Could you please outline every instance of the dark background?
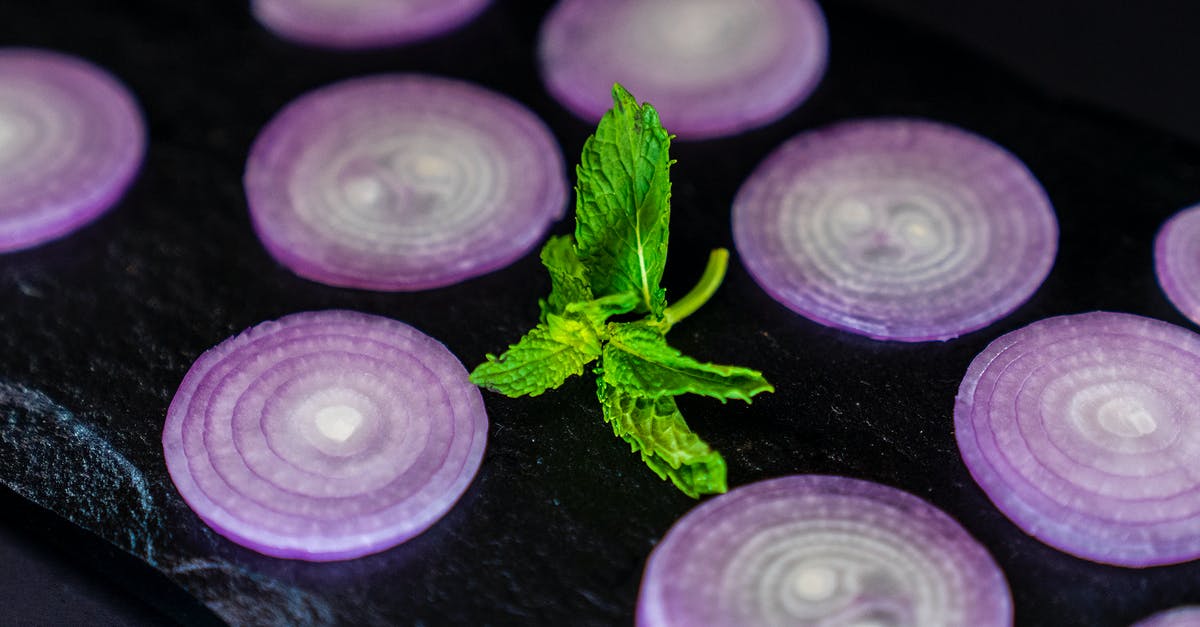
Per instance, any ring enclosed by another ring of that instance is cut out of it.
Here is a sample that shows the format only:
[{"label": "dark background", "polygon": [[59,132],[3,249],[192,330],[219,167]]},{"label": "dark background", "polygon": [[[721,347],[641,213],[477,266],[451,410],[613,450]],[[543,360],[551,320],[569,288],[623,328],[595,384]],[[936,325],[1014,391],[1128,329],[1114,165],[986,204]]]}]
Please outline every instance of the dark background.
[{"label": "dark background", "polygon": [[[1149,239],[1163,218],[1200,197],[1200,4],[1181,2],[1066,1],[860,0],[823,2],[831,28],[831,66],[813,100],[777,124],[734,139],[677,145],[675,216],[667,288],[680,295],[696,277],[709,247],[730,244],[727,209],[738,184],[770,149],[798,131],[854,115],[922,115],[968,127],[1012,149],[1043,182],[1058,210],[1063,239],[1055,270],[1031,302],[998,324],[946,344],[899,345],[873,342],[822,328],[794,316],[762,294],[736,262],[715,300],[672,333],[674,344],[699,357],[761,368],[779,389],[750,407],[685,401],[683,410],[697,431],[727,455],[732,486],[793,472],[837,473],[881,481],[925,497],[957,518],[991,550],[1011,581],[1020,625],[1125,625],[1155,610],[1200,599],[1200,571],[1196,564],[1139,571],[1100,566],[1068,557],[1024,536],[992,508],[961,466],[948,423],[951,399],[967,363],[991,338],[1042,317],[1101,308],[1131,311],[1187,325],[1156,290],[1149,260]],[[170,395],[195,355],[239,329],[295,310],[342,306],[400,318],[445,341],[469,365],[517,337],[536,317],[535,299],[546,287],[535,258],[456,287],[413,295],[384,295],[325,288],[294,277],[269,260],[249,231],[239,183],[244,157],[257,129],[290,98],[334,80],[379,71],[426,71],[470,79],[523,100],[551,125],[571,163],[590,129],[549,99],[536,76],[531,46],[547,2],[499,1],[473,25],[434,42],[380,53],[344,54],[305,49],[276,40],[253,22],[243,4],[42,0],[0,3],[0,45],[48,46],[90,58],[125,79],[146,110],[151,140],[146,167],[125,201],[98,223],[61,242],[0,258],[0,380],[41,390],[108,438],[154,481],[163,511],[162,547],[215,555],[313,592],[328,585],[320,568],[280,567],[205,536],[171,499],[155,438]],[[423,538],[330,576],[332,593],[349,608],[337,620],[628,623],[642,562],[656,539],[693,504],[651,475],[603,425],[586,380],[537,399],[487,399],[492,421],[489,451],[479,478],[455,511]],[[215,621],[195,596],[214,603],[255,590],[215,578],[187,579],[191,595],[119,547],[120,521],[78,513],[78,527],[6,490],[0,501],[0,624],[142,624]],[[10,468],[0,481],[59,512],[79,506]],[[228,601],[226,617],[254,617]],[[352,613],[374,602],[380,613]]]}]

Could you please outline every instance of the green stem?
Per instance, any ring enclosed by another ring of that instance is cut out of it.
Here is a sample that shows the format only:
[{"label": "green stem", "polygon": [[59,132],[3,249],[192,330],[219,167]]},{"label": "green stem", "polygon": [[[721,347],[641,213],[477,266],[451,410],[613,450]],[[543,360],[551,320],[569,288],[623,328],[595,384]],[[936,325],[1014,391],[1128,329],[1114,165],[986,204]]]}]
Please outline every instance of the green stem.
[{"label": "green stem", "polygon": [[725,248],[718,248],[711,252],[703,274],[697,284],[684,296],[666,309],[660,325],[664,334],[676,323],[684,319],[696,311],[707,302],[722,282],[726,272],[729,254]]}]

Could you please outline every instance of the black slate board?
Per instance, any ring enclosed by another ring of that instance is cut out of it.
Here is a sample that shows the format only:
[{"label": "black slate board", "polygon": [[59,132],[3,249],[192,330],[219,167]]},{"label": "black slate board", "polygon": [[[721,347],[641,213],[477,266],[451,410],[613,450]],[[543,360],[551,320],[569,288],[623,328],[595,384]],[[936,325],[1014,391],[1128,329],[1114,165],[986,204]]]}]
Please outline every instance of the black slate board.
[{"label": "black slate board", "polygon": [[[548,98],[537,77],[532,43],[547,2],[499,2],[469,26],[434,43],[358,55],[307,50],[277,40],[253,23],[243,4],[43,0],[0,9],[0,43],[53,47],[89,58],[126,80],[146,110],[152,143],[138,183],[113,213],[71,237],[30,251],[0,256],[0,472],[2,516],[38,521],[50,538],[95,559],[101,571],[132,581],[176,617],[193,623],[220,618],[232,623],[619,624],[631,621],[643,560],[661,535],[695,503],[650,473],[602,422],[589,380],[577,380],[542,398],[513,400],[486,394],[492,424],[487,455],[476,481],[455,509],[427,533],[394,550],[352,562],[316,564],[268,559],[231,544],[201,525],[175,493],[163,464],[159,438],[166,405],[193,358],[244,327],[302,309],[351,308],[401,319],[442,340],[469,365],[513,340],[536,320],[535,301],[548,287],[534,254],[499,272],[452,287],[415,294],[379,294],[330,288],[298,279],[268,258],[249,228],[239,181],[245,154],[258,129],[292,97],[340,78],[385,71],[418,71],[466,78],[520,99],[548,122],[573,162],[591,129]],[[1200,600],[1200,563],[1132,571],[1075,560],[1026,537],[996,511],[968,476],[954,446],[950,411],[959,380],[971,358],[998,335],[1046,316],[1099,309],[1130,311],[1186,325],[1160,294],[1151,272],[1150,241],[1160,221],[1200,196],[1200,148],[1079,106],[1054,100],[953,45],[843,3],[826,2],[833,52],[827,76],[811,102],[777,124],[733,139],[676,145],[674,220],[666,285],[676,296],[692,285],[711,246],[732,246],[727,211],[739,184],[771,149],[796,132],[852,116],[919,115],[963,126],[999,142],[1021,157],[1044,184],[1058,211],[1063,240],[1055,270],[1030,303],[996,325],[945,344],[885,344],[826,329],[793,315],[762,292],[734,259],[727,282],[707,306],[672,332],[673,343],[690,355],[761,368],[779,389],[751,406],[684,398],[681,407],[695,429],[728,457],[731,485],[800,472],[840,474],[880,481],[920,495],[950,513],[990,549],[1010,579],[1020,625],[1125,625],[1157,609]],[[207,615],[174,584],[208,607]]]}]

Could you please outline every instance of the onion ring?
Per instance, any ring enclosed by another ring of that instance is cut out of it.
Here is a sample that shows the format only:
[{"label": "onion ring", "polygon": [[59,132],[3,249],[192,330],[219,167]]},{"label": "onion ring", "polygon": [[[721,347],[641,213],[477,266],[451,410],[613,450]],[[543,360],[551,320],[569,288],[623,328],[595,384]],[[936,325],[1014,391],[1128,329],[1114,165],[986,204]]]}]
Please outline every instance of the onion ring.
[{"label": "onion ring", "polygon": [[505,266],[531,249],[565,210],[567,187],[562,153],[546,126],[523,106],[503,96],[466,82],[420,75],[382,75],[345,81],[313,91],[288,105],[265,128],[254,143],[246,166],[245,187],[253,226],[267,249],[277,260],[301,276],[330,285],[389,291],[420,290],[452,284]]},{"label": "onion ring", "polygon": [[1140,567],[1178,563],[1200,557],[1200,335],[1161,321],[1123,313],[1098,312],[1045,319],[995,339],[971,364],[959,388],[954,412],[957,443],[968,470],[996,506],[1022,530],[1050,546],[1084,559],[1121,566]]},{"label": "onion ring", "polygon": [[191,509],[214,530],[237,543],[270,556],[318,561],[349,559],[384,550],[419,534],[443,516],[464,492],[481,464],[488,423],[482,399],[460,362],[440,343],[405,324],[385,318],[347,311],[302,312],[256,326],[204,353],[189,370],[169,408],[163,434],[164,455],[172,480]]},{"label": "onion ring", "polygon": [[748,270],[767,292],[791,309],[816,322],[882,340],[917,341],[946,340],[983,327],[1003,317],[1030,298],[1048,274],[1057,252],[1058,224],[1046,194],[1031,173],[1010,153],[978,136],[947,125],[917,119],[876,119],[843,123],[796,136],[768,157],[741,187],[732,206],[735,244]]},{"label": "onion ring", "polygon": [[1154,252],[1156,274],[1160,285],[1171,303],[1185,316],[1196,324],[1200,324],[1200,205],[1177,213],[1164,224],[1156,236]]},{"label": "onion ring", "polygon": [[550,92],[569,109],[588,121],[598,121],[611,106],[609,95],[616,81],[655,105],[667,129],[685,139],[700,139],[733,134],[770,123],[797,107],[815,88],[825,70],[828,53],[828,37],[823,13],[813,0],[625,0],[561,0],[546,18],[540,32],[539,55],[543,77]]},{"label": "onion ring", "polygon": [[1138,622],[1130,627],[1200,627],[1200,606],[1183,606],[1160,612]]},{"label": "onion ring", "polygon": [[252,0],[251,9],[254,16],[262,25],[281,37],[295,42],[334,49],[361,49],[405,44],[431,38],[453,30],[469,21],[486,8],[491,0]]},{"label": "onion ring", "polygon": [[112,75],[84,60],[53,51],[21,48],[0,48],[0,253],[31,247],[63,236],[90,222],[115,205],[135,177],[144,156],[147,131],[140,111],[130,92]]},{"label": "onion ring", "polygon": [[1012,603],[1005,578],[986,550],[947,515],[915,496],[879,484],[834,476],[790,476],[744,486],[700,505],[675,524],[649,557],[639,596],[637,622],[640,627],[680,625],[867,625],[902,624],[928,627],[970,625],[974,627],[1012,625]]}]

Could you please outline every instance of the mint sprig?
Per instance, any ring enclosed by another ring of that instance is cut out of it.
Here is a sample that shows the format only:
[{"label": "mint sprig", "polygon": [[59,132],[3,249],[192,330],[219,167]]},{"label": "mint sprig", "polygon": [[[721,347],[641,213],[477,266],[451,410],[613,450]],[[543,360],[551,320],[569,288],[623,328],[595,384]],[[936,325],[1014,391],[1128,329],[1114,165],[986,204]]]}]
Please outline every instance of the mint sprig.
[{"label": "mint sprig", "polygon": [[617,84],[613,92],[615,106],[604,115],[596,131],[585,143],[577,173],[575,246],[593,292],[599,294],[634,291],[641,300],[638,310],[660,317],[665,306],[665,291],[658,286],[666,263],[671,191],[668,151],[671,137],[661,125],[656,111],[649,105],[639,107],[629,92]]},{"label": "mint sprig", "polygon": [[[674,400],[677,395],[688,393],[749,402],[754,395],[774,390],[760,372],[742,367],[704,363],[684,355],[667,343],[665,336],[671,327],[706,303],[723,279],[729,255],[724,249],[714,250],[697,286],[670,307],[660,283],[666,261],[671,197],[669,145],[672,137],[662,127],[655,109],[647,103],[639,106],[628,91],[616,84],[613,91],[614,105],[585,144],[577,171],[575,236],[552,237],[542,249],[541,258],[551,277],[551,294],[540,302],[540,323],[500,356],[491,355],[471,373],[471,382],[511,397],[541,394],[584,370],[585,365],[600,360],[594,371],[604,418],[652,470],[691,497],[727,491],[725,460],[689,429]],[[632,312],[646,314],[640,321],[612,322],[609,318]]]}]

